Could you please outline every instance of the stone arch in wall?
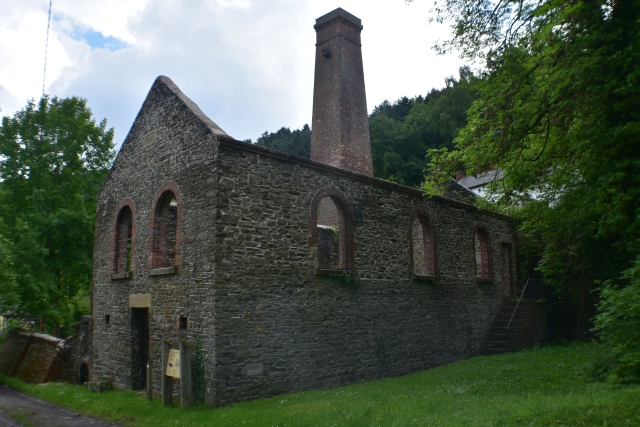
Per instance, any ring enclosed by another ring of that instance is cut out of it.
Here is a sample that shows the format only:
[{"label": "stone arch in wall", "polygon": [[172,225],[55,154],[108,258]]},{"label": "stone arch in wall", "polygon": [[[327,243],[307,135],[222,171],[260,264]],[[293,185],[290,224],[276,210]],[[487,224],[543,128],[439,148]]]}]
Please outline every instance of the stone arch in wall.
[{"label": "stone arch in wall", "polygon": [[77,373],[78,371],[78,384],[81,385],[90,380],[90,370],[88,362],[85,360],[83,360],[79,363]]},{"label": "stone arch in wall", "polygon": [[[346,270],[355,271],[356,267],[355,258],[355,250],[356,246],[354,238],[355,230],[353,209],[344,194],[338,189],[334,187],[325,187],[317,192],[312,199],[309,224],[311,235],[308,241],[309,245],[317,248],[317,270]],[[331,215],[325,215],[327,211]]]},{"label": "stone arch in wall", "polygon": [[475,276],[478,279],[490,279],[492,276],[491,249],[489,233],[487,227],[482,223],[477,223],[474,228],[472,241]]},{"label": "stone arch in wall", "polygon": [[149,268],[154,269],[180,266],[182,259],[180,250],[182,241],[182,224],[183,220],[182,209],[182,198],[177,184],[170,182],[166,182],[157,192],[152,207],[150,220],[149,257],[148,262]]},{"label": "stone arch in wall", "polygon": [[412,274],[416,276],[427,277],[433,277],[437,276],[437,257],[436,240],[434,224],[431,217],[425,209],[417,208],[410,216],[408,237],[409,243],[409,269]]},{"label": "stone arch in wall", "polygon": [[136,233],[135,210],[135,206],[133,202],[130,198],[126,198],[118,204],[116,211],[116,215],[112,232],[111,271],[114,274],[128,273],[134,270],[133,256],[135,248],[134,237]]}]

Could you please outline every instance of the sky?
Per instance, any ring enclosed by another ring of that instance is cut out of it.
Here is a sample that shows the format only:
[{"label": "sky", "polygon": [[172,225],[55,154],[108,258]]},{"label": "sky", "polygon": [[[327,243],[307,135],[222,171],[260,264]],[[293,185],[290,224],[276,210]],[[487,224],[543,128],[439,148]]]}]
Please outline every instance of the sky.
[{"label": "sky", "polygon": [[[440,56],[430,47],[439,39],[446,39],[450,33],[448,26],[428,22],[433,0],[414,0],[410,5],[403,0],[106,0],[99,2],[82,0],[53,0],[48,45],[45,93],[57,97],[76,96],[85,97],[96,119],[107,118],[108,127],[114,127],[116,147],[122,143],[157,75],[169,76],[215,123],[237,140],[256,139],[265,131],[274,132],[282,127],[299,128],[311,122],[315,49],[314,20],[339,6],[363,20],[362,47],[368,111],[386,99],[392,102],[403,96],[416,96],[444,86],[444,78],[457,75],[462,62],[455,54]],[[38,99],[42,93],[49,0],[0,0],[0,115],[10,115],[24,107],[29,99]]]}]

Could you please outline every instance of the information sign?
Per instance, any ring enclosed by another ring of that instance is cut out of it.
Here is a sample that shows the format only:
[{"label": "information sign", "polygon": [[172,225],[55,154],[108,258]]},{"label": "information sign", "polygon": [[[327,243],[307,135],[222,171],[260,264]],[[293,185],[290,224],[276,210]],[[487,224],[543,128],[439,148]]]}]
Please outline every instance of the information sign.
[{"label": "information sign", "polygon": [[164,375],[170,376],[176,378],[180,378],[180,354],[179,350],[175,349],[171,349],[169,352],[167,365],[166,370],[166,374]]}]

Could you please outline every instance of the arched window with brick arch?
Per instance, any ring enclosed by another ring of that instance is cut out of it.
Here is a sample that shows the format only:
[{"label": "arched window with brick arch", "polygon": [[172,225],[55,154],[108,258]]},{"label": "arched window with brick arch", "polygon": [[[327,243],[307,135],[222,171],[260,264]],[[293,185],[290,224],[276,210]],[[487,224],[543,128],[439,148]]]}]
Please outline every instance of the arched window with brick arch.
[{"label": "arched window with brick arch", "polygon": [[134,251],[135,220],[135,207],[133,202],[129,197],[120,202],[116,209],[116,216],[114,226],[112,233],[112,264],[111,271],[113,279],[128,278],[134,269],[133,257]]},{"label": "arched window with brick arch", "polygon": [[437,272],[436,267],[436,255],[435,232],[432,219],[426,210],[420,208],[415,210],[410,217],[409,230],[409,255],[410,271],[414,276],[421,277],[435,277]]},{"label": "arched window with brick arch", "polygon": [[175,183],[170,182],[163,185],[157,192],[152,210],[150,232],[149,264],[151,269],[161,269],[175,267],[181,265],[180,247],[182,242],[182,205],[181,196],[178,187]]},{"label": "arched window with brick arch", "polygon": [[491,268],[490,247],[489,232],[484,224],[479,223],[474,227],[473,242],[475,273],[477,279],[487,279],[491,278]]},{"label": "arched window with brick arch", "polygon": [[317,261],[316,268],[317,272],[324,273],[337,272],[346,270],[355,271],[355,243],[354,238],[355,226],[353,220],[353,211],[344,194],[338,189],[334,187],[327,187],[318,191],[311,202],[310,222],[311,236],[309,240],[309,246],[316,247],[317,251]]}]

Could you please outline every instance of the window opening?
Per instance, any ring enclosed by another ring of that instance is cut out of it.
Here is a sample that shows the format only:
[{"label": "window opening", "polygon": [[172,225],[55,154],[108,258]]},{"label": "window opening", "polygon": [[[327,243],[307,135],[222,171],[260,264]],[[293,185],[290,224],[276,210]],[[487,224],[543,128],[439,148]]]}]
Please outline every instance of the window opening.
[{"label": "window opening", "polygon": [[414,219],[412,225],[413,274],[420,276],[435,276],[435,256],[433,232],[430,222],[424,215],[417,215]]},{"label": "window opening", "polygon": [[155,228],[155,234],[153,250],[154,251],[153,264],[152,268],[162,268],[174,266],[176,253],[177,219],[177,215],[178,203],[173,192],[167,190],[160,198],[156,207]]},{"label": "window opening", "polygon": [[490,276],[489,262],[488,249],[488,238],[486,232],[483,228],[477,228],[475,235],[475,249],[476,271],[476,276],[479,278],[489,278]]},{"label": "window opening", "polygon": [[348,264],[347,259],[346,228],[344,220],[344,213],[337,202],[330,197],[324,197],[319,203],[317,208],[317,244],[319,268],[324,270],[331,269],[348,269]]},{"label": "window opening", "polygon": [[105,314],[105,324],[109,325],[110,323],[110,316],[109,314]]},{"label": "window opening", "polygon": [[186,330],[188,325],[187,321],[187,317],[181,316],[179,318],[179,329],[182,330]]},{"label": "window opening", "polygon": [[133,217],[132,212],[129,206],[124,206],[119,212],[116,229],[115,250],[115,273],[121,273],[131,271],[131,263],[132,233]]}]

